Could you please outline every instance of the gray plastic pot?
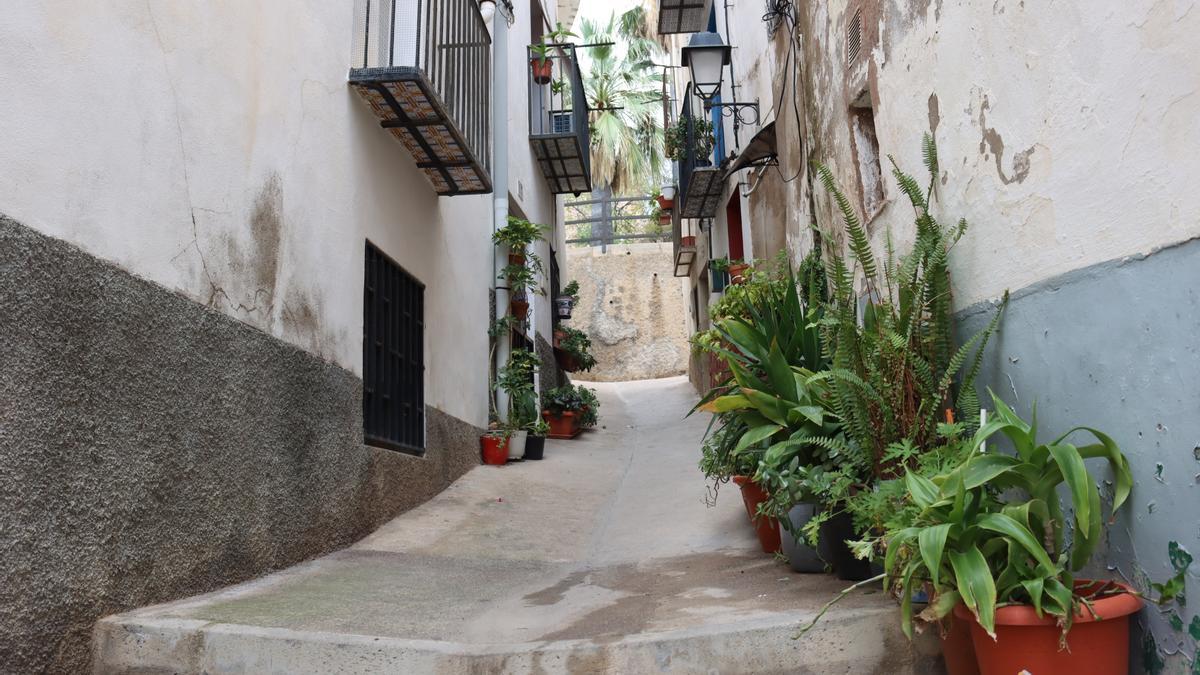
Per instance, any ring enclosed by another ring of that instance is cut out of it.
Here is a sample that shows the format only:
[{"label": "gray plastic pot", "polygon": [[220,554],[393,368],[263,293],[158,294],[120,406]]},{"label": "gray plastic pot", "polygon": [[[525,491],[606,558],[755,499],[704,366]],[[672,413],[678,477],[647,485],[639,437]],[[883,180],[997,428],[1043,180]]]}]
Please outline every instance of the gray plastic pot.
[{"label": "gray plastic pot", "polygon": [[[796,539],[787,527],[781,527],[782,553],[788,558],[791,569],[796,572],[805,573],[821,573],[825,571],[825,563],[814,548],[803,542]],[[802,527],[815,516],[817,508],[816,504],[797,504],[789,510],[788,515],[792,526],[792,530],[799,533]]]}]

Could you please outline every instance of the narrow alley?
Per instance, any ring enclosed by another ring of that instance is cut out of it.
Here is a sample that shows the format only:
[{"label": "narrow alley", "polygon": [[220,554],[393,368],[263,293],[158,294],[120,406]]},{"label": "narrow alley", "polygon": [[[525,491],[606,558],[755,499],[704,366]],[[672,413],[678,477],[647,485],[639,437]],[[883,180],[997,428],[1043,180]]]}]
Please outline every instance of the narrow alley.
[{"label": "narrow alley", "polygon": [[705,505],[704,482],[696,466],[696,450],[707,422],[706,415],[683,419],[696,396],[684,377],[650,381],[597,384],[608,428],[570,441],[548,441],[546,461],[477,467],[432,500],[400,516],[350,548],[231,589],[111,617],[98,624],[96,661],[105,672],[389,673],[438,672],[644,673],[651,672],[936,673],[937,638],[907,643],[895,622],[895,602],[880,593],[853,595],[836,607],[812,633],[793,641],[799,626],[846,584],[828,575],[799,575],[760,550],[735,487],[727,485],[712,508]]}]

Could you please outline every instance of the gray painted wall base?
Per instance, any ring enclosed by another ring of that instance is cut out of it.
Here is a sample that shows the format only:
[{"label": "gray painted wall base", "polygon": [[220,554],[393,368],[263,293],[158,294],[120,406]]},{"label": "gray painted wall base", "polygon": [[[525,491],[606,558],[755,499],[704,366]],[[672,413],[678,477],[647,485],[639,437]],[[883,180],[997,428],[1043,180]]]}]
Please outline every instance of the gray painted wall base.
[{"label": "gray painted wall base", "polygon": [[[1123,578],[1147,591],[1147,580],[1164,581],[1174,574],[1167,551],[1173,541],[1200,559],[1200,240],[1193,240],[1146,256],[1101,264],[1039,283],[1015,294],[989,349],[978,386],[988,386],[1027,419],[1036,399],[1040,432],[1047,441],[1078,425],[1093,426],[1113,436],[1129,458],[1136,483],[1130,502],[1109,532],[1108,567],[1098,566],[1097,573]],[[1184,673],[1184,658],[1166,659],[1166,652],[1195,653],[1196,641],[1187,632],[1192,620],[1200,627],[1200,564],[1193,564],[1188,580],[1186,608],[1143,609],[1133,647],[1137,669],[1143,668],[1143,647],[1150,648],[1149,670],[1157,673],[1155,655],[1168,662],[1168,670]],[[962,337],[981,329],[994,310],[977,306],[960,313]],[[1181,632],[1170,625],[1171,612],[1177,612],[1184,627]]]},{"label": "gray painted wall base", "polygon": [[97,617],[232,584],[344,546],[406,509],[423,502],[478,463],[478,428],[432,408],[428,410],[428,454],[420,459],[362,445],[361,380],[352,373],[0,215],[0,580],[0,670],[7,672],[87,672],[92,628]]}]

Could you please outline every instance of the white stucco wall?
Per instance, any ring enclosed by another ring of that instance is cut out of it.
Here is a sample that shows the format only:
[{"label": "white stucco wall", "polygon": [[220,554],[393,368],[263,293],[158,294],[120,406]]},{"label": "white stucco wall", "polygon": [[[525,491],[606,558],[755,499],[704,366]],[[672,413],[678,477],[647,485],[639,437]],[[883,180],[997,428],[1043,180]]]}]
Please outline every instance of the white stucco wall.
[{"label": "white stucco wall", "polygon": [[[402,146],[392,139],[346,85],[354,32],[353,3],[263,1],[242,3],[41,0],[13,5],[0,15],[0,88],[4,93],[4,123],[0,127],[0,211],[20,221],[361,374],[363,246],[369,238],[426,285],[426,402],[478,425],[486,422],[487,296],[492,283],[491,195],[438,198]],[[530,161],[523,111],[510,124],[513,195],[531,220],[554,223],[554,204]],[[525,106],[526,67],[511,56],[514,106]],[[510,52],[524,51],[529,28],[514,25]],[[548,322],[548,307],[535,309]]]}]

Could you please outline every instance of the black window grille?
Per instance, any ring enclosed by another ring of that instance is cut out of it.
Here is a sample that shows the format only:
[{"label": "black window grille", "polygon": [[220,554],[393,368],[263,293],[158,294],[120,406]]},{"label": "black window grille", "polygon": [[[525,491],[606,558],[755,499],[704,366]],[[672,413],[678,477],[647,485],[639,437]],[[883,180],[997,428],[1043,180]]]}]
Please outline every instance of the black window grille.
[{"label": "black window grille", "polygon": [[423,339],[423,285],[368,241],[365,256],[364,305],[364,393],[363,397],[364,437],[368,444],[414,454],[422,454],[424,450]]}]

